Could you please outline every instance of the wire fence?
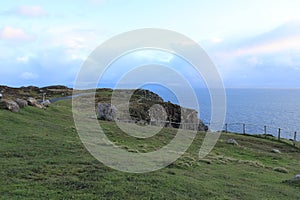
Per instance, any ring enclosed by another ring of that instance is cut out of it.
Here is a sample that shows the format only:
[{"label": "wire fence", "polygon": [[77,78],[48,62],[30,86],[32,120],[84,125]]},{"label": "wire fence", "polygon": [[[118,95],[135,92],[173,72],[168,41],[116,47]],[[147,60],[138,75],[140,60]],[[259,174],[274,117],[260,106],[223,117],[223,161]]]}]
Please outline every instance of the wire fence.
[{"label": "wire fence", "polygon": [[228,132],[232,132],[242,134],[255,134],[262,135],[265,137],[273,137],[277,139],[279,141],[282,139],[286,139],[292,141],[293,145],[296,146],[296,143],[300,141],[300,135],[295,129],[294,131],[288,128],[279,128],[274,126],[257,124],[237,123],[225,123],[223,131],[227,133]]},{"label": "wire fence", "polygon": [[[224,130],[219,130],[217,131],[222,131],[228,133],[249,134],[254,135],[261,135],[266,138],[272,138],[281,141],[282,139],[286,139],[292,142],[292,143],[295,147],[300,141],[300,135],[297,131],[293,131],[287,128],[279,128],[274,126],[257,124],[237,123],[225,123],[223,129]],[[199,123],[188,123],[178,122],[166,121],[154,120],[156,121],[144,122],[145,126],[146,124],[154,126],[167,127],[174,127],[178,128],[195,130],[199,127]],[[134,120],[118,120],[118,121],[126,123],[141,123],[141,122]],[[203,123],[209,127],[212,123]]]}]

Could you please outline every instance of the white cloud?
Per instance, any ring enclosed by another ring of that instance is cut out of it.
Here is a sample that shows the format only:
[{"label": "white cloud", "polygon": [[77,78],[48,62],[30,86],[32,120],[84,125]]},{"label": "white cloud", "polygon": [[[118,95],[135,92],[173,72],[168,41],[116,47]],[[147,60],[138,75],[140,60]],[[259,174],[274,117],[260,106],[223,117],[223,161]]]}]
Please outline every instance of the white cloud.
[{"label": "white cloud", "polygon": [[84,40],[86,40],[85,38],[78,36],[74,36],[65,41],[65,45],[69,48],[71,49],[78,50],[82,49],[86,47],[84,43],[87,42]]},{"label": "white cloud", "polygon": [[29,59],[29,57],[27,56],[19,56],[21,57],[17,57],[16,60],[18,63],[27,63]]},{"label": "white cloud", "polygon": [[133,58],[136,59],[142,59],[147,61],[151,61],[162,62],[168,63],[173,59],[174,55],[168,52],[167,52],[160,50],[141,49],[133,52],[132,51]]},{"label": "white cloud", "polygon": [[214,44],[222,42],[224,40],[222,38],[218,37],[213,37],[208,40],[212,43],[216,43]]},{"label": "white cloud", "polygon": [[39,77],[38,74],[33,73],[29,72],[23,72],[20,76],[21,79],[26,80],[33,80],[38,78]]},{"label": "white cloud", "polygon": [[29,41],[33,39],[33,36],[30,35],[26,33],[23,29],[11,27],[12,26],[6,26],[1,30],[0,31],[0,39],[12,42],[24,42]]},{"label": "white cloud", "polygon": [[38,17],[47,16],[48,14],[48,12],[46,10],[39,6],[33,5],[22,5],[24,6],[20,6],[14,9],[14,12],[19,15],[23,16],[34,17]]},{"label": "white cloud", "polygon": [[52,27],[44,31],[43,37],[40,37],[39,40],[40,46],[47,47],[47,49],[55,49],[62,48],[67,58],[74,60],[78,60],[76,59],[82,60],[86,59],[91,52],[107,38],[104,35],[107,33],[105,31],[96,29],[85,29],[84,26],[80,29],[72,24],[68,26],[62,26]]},{"label": "white cloud", "polygon": [[297,37],[291,37],[276,39],[278,40],[269,41],[265,43],[261,43],[251,46],[244,47],[231,52],[228,53],[231,54],[234,56],[252,55],[263,54],[270,54],[280,52],[282,52],[293,49],[300,49],[300,36],[295,36]]}]

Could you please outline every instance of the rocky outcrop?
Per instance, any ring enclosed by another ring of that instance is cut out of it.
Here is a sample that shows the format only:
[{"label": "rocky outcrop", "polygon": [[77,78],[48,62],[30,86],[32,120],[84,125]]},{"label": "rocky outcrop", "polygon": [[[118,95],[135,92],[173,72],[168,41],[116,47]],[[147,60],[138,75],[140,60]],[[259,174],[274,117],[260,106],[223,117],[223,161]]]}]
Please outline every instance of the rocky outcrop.
[{"label": "rocky outcrop", "polygon": [[116,116],[116,111],[117,111],[116,107],[112,105],[109,103],[98,103],[98,118],[101,120],[111,121],[115,120]]},{"label": "rocky outcrop", "polygon": [[149,111],[150,125],[160,126],[161,127],[166,126],[168,125],[164,122],[167,121],[167,114],[164,109],[160,104],[156,104],[152,106]]},{"label": "rocky outcrop", "polygon": [[40,103],[34,98],[30,97],[26,100],[25,100],[17,98],[15,101],[11,100],[4,99],[0,100],[0,107],[1,109],[5,109],[9,110],[13,112],[19,112],[21,107],[22,108],[23,108],[27,106],[31,106],[39,108],[42,108],[40,109],[47,107],[51,104],[49,100],[47,100],[41,103]]},{"label": "rocky outcrop", "polygon": [[16,99],[15,102],[20,106],[18,107],[23,108],[27,106],[28,106],[28,102],[26,100],[20,99]]},{"label": "rocky outcrop", "polygon": [[208,131],[208,127],[198,118],[198,112],[192,109],[182,108],[181,111],[182,112],[181,117],[181,123],[184,129],[193,130],[204,131]]},{"label": "rocky outcrop", "polygon": [[[208,127],[200,120],[199,120],[197,111],[179,106],[170,102],[164,102],[162,98],[156,94],[150,91],[146,90],[136,90],[131,97],[129,104],[129,114],[127,110],[122,111],[122,106],[117,106],[122,113],[118,113],[118,120],[123,121],[129,121],[141,124],[149,124],[157,126],[161,126],[177,128],[181,128],[191,130],[207,131]],[[111,105],[110,103],[97,103],[98,114],[98,118],[102,120],[106,120],[111,121],[116,119],[116,107]],[[122,91],[118,91],[118,98],[121,98],[131,91],[127,90]],[[128,115],[131,117],[128,120]]]},{"label": "rocky outcrop", "polygon": [[143,101],[139,102],[132,102],[130,105],[130,114],[133,119],[137,121],[145,121],[149,124],[155,125],[162,126],[161,121],[163,121],[165,127],[181,128],[191,130],[207,131],[208,127],[200,120],[199,120],[197,111],[191,109],[183,108],[178,105],[174,104],[170,102],[164,102]]},{"label": "rocky outcrop", "polygon": [[39,108],[44,108],[43,105],[42,105],[34,98],[30,97],[27,99],[28,105],[33,106]]},{"label": "rocky outcrop", "polygon": [[[0,85],[0,94],[4,96],[0,98],[0,102],[2,98],[6,100],[2,103],[2,108],[8,109],[7,108],[8,106],[7,101],[9,100],[13,100],[20,107],[18,108],[23,108],[27,106],[31,106],[43,109],[50,106],[51,103],[50,100],[46,100],[42,102],[41,99],[48,98],[52,96],[59,97],[67,96],[72,94],[73,89],[63,86],[52,86],[40,88],[39,87],[31,86],[16,88]],[[10,101],[10,107],[12,107],[12,103]]]},{"label": "rocky outcrop", "polygon": [[160,103],[164,102],[162,98],[158,95],[155,93],[148,90],[140,89],[136,90],[135,90],[132,96],[132,99],[130,100],[137,101],[147,101],[158,102],[162,102]]},{"label": "rocky outcrop", "polygon": [[30,97],[27,99],[28,105],[33,106],[38,103],[36,99],[31,97]]},{"label": "rocky outcrop", "polygon": [[0,90],[5,98],[6,99],[17,99],[15,98],[25,99],[29,97],[32,97],[38,99],[42,99],[43,95],[44,95],[48,98],[64,96],[68,96],[72,95],[73,89],[65,86],[58,85],[39,88],[40,87],[31,86],[16,88],[0,85]]},{"label": "rocky outcrop", "polygon": [[20,111],[20,107],[19,106],[15,101],[9,100],[1,100],[0,103],[0,108],[10,110],[12,112],[18,112]]}]

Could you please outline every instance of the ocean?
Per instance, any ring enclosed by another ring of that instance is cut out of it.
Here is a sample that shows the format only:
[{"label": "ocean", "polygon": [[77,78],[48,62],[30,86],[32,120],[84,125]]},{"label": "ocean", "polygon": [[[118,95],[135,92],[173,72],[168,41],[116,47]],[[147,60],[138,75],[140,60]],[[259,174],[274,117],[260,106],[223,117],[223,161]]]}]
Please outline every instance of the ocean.
[{"label": "ocean", "polygon": [[[245,132],[251,134],[264,134],[264,126],[266,126],[267,134],[271,134],[277,137],[278,135],[278,129],[280,128],[281,137],[289,139],[293,139],[295,130],[297,133],[297,141],[300,141],[300,89],[226,89],[226,114],[225,123],[227,123],[228,131],[232,132],[243,133],[243,124],[245,124]],[[199,116],[202,121],[208,125],[211,121],[211,106],[210,97],[208,89],[196,89],[196,93],[198,100],[200,109]],[[166,101],[170,101],[174,103],[178,103],[176,96],[168,90],[160,87],[152,87],[147,89],[149,89],[158,94]],[[192,107],[188,105],[180,105],[183,106]],[[187,95],[186,98],[190,98]]]}]

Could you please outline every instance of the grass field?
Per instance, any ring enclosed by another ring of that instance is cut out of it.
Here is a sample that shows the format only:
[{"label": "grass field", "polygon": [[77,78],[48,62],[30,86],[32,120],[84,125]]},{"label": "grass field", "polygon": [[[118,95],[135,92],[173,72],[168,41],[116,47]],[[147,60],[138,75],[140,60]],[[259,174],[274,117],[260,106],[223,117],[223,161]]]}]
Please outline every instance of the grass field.
[{"label": "grass field", "polygon": [[[290,184],[282,182],[300,173],[300,150],[286,143],[252,136],[247,136],[227,133],[223,133],[213,151],[204,159],[198,159],[198,152],[205,134],[200,132],[187,152],[178,160],[166,168],[153,172],[141,174],[132,174],[121,172],[108,168],[90,155],[81,142],[77,134],[72,117],[70,100],[57,102],[45,110],[27,106],[18,113],[14,113],[4,110],[0,110],[0,199],[241,199],[245,200],[262,199],[300,199],[300,184]],[[133,152],[149,152],[160,148],[174,137],[176,129],[166,128],[158,135],[149,139],[137,139],[121,133],[118,127],[112,122],[100,121],[101,125],[110,139],[123,148]],[[225,143],[230,138],[235,139],[241,145],[235,146]],[[281,154],[271,153],[272,148],[281,150]]]}]

